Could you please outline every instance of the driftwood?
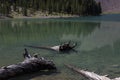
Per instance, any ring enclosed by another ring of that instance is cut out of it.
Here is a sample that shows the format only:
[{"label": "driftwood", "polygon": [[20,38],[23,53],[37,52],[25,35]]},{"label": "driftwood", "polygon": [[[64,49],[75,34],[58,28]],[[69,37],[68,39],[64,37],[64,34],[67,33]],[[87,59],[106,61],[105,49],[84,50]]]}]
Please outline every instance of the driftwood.
[{"label": "driftwood", "polygon": [[64,44],[50,47],[39,46],[35,46],[25,45],[27,47],[37,48],[40,49],[44,49],[57,51],[67,51],[71,50],[75,47],[76,47],[77,44],[75,43],[72,45],[71,46],[69,41],[68,43],[64,43]]},{"label": "driftwood", "polygon": [[102,76],[97,74],[96,73],[83,70],[76,68],[75,67],[70,65],[66,65],[67,67],[77,72],[86,78],[90,79],[88,80],[120,80],[120,77],[112,79],[111,79],[108,77],[107,76],[107,75]]},{"label": "driftwood", "polygon": [[55,70],[56,68],[53,62],[49,60],[47,60],[42,57],[41,58],[33,57],[27,58],[26,56],[26,59],[24,61],[17,64],[10,65],[5,67],[0,68],[0,80],[4,80],[14,77],[18,75],[21,75],[27,73],[36,72],[42,70]]}]

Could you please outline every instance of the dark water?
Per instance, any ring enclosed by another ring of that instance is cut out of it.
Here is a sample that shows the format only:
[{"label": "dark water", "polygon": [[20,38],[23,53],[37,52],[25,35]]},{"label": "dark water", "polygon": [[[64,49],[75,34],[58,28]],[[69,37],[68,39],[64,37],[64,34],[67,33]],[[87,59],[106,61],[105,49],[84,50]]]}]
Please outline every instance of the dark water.
[{"label": "dark water", "polygon": [[69,52],[61,53],[63,52],[57,52],[46,50],[39,49],[27,48],[31,54],[36,53],[48,59],[52,59],[56,65],[58,69],[59,73],[55,73],[49,72],[50,73],[45,72],[37,73],[30,74],[17,77],[10,80],[86,80],[81,76],[74,72],[73,72],[65,67],[64,64],[71,64],[83,69],[88,69],[89,71],[93,71],[99,74],[104,75],[109,74],[110,77],[116,77],[120,76],[120,25],[120,15],[103,15],[105,16],[95,17],[89,17],[73,18],[69,18],[63,19],[65,18],[59,19],[26,19],[0,20],[0,66],[3,66],[23,61],[23,59],[22,55],[24,51],[25,46],[24,45],[47,46],[51,46],[58,45],[64,42],[69,41],[76,42],[78,46],[74,49],[77,50],[77,53],[73,51]]}]

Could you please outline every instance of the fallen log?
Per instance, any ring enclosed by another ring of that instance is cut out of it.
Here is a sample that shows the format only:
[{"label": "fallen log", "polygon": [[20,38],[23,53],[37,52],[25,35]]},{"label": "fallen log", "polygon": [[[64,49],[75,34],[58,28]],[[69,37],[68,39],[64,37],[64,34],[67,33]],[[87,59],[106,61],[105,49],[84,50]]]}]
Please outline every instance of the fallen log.
[{"label": "fallen log", "polygon": [[51,50],[58,51],[67,51],[75,49],[73,48],[76,47],[77,44],[75,43],[71,45],[70,46],[70,42],[67,43],[65,43],[61,45],[58,45],[49,47],[41,46],[36,46],[26,45],[24,46],[29,47],[41,49]]},{"label": "fallen log", "polygon": [[24,61],[17,64],[15,64],[7,66],[0,68],[0,80],[4,80],[14,77],[18,75],[26,74],[27,73],[36,72],[42,70],[42,71],[45,70],[56,70],[55,63],[54,65],[53,61],[44,59],[43,57],[39,58],[35,57],[29,57],[31,58],[26,58]]},{"label": "fallen log", "polygon": [[71,65],[65,65],[72,70],[77,72],[86,78],[90,80],[116,80],[120,80],[120,77],[112,79],[111,79],[108,77],[107,76],[107,75],[102,76],[97,74],[96,73],[83,70],[77,68]]}]

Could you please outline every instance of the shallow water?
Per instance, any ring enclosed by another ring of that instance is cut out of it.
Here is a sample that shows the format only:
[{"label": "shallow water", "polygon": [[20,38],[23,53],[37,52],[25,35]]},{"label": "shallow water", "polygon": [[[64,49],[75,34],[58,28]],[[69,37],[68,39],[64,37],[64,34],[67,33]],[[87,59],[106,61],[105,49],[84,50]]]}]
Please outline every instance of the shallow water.
[{"label": "shallow water", "polygon": [[24,45],[47,46],[51,46],[58,45],[67,41],[76,42],[78,46],[74,49],[78,52],[71,51],[69,52],[58,52],[40,49],[27,48],[31,54],[36,53],[48,59],[52,59],[56,65],[58,69],[59,73],[55,73],[49,72],[50,73],[44,72],[36,73],[19,76],[10,80],[86,80],[81,76],[74,72],[73,72],[65,67],[64,64],[71,64],[83,69],[88,69],[89,71],[93,71],[99,74],[104,75],[109,74],[110,77],[116,77],[120,76],[120,62],[119,64],[120,58],[120,28],[120,19],[119,15],[102,15],[104,16],[96,17],[90,17],[72,18],[52,19],[16,19],[4,20],[0,20],[0,66],[3,66],[23,61],[23,57],[22,55],[24,51],[25,46]]}]

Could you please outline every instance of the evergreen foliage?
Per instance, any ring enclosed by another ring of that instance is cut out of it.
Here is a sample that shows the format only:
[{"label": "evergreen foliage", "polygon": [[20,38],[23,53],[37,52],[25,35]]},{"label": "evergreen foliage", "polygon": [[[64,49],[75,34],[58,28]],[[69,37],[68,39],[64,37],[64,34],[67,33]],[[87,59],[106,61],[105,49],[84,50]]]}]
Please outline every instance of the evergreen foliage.
[{"label": "evergreen foliage", "polygon": [[30,9],[34,11],[43,11],[41,12],[48,11],[50,15],[52,13],[54,12],[71,14],[80,15],[86,16],[89,15],[100,15],[101,11],[101,4],[96,2],[97,1],[91,0],[0,0],[0,13],[6,15],[8,15],[11,11],[15,11],[19,12],[19,8],[23,9],[22,10],[23,15],[27,16],[27,10]]}]

